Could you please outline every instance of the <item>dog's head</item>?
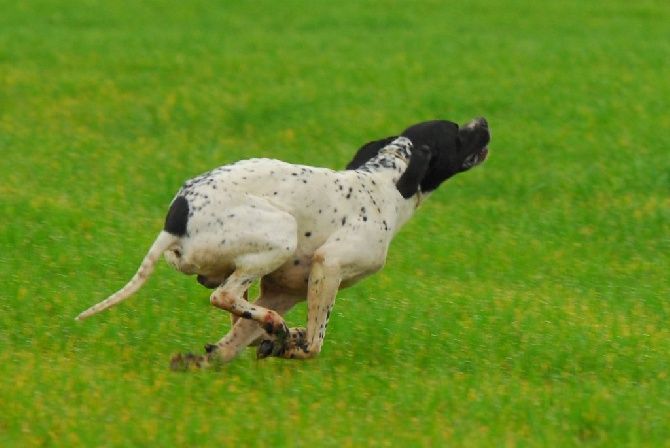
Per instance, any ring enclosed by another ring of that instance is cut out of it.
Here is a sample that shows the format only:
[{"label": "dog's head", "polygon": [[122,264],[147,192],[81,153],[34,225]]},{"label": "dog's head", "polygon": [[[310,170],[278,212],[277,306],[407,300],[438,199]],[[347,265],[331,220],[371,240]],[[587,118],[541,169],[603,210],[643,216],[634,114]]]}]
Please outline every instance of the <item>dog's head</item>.
[{"label": "dog's head", "polygon": [[[430,155],[428,165],[418,182],[422,192],[429,192],[437,188],[441,183],[458,173],[466,171],[484,161],[488,154],[487,145],[491,139],[487,121],[483,118],[477,118],[459,128],[458,124],[444,120],[438,120],[422,122],[409,127],[400,135],[408,138],[412,143],[415,149],[422,148],[429,151]],[[359,149],[353,160],[347,165],[347,169],[356,169],[377,155],[380,150],[398,137],[394,136],[368,143]],[[416,152],[418,156],[419,151],[413,151],[412,158]]]}]

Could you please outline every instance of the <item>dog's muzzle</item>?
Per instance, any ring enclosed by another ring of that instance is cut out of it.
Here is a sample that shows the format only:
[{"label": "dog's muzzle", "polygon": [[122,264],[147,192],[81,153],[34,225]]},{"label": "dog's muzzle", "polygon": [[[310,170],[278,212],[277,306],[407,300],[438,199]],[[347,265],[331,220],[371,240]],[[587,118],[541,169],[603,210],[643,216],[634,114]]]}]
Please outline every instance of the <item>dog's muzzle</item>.
[{"label": "dog's muzzle", "polygon": [[[485,144],[482,149],[466,157],[465,161],[463,163],[463,169],[469,169],[483,162],[487,159],[489,151],[488,146]],[[490,139],[489,129],[487,120],[483,117],[479,117],[474,119],[464,126],[472,130],[477,130],[478,128],[486,133],[486,137],[485,143],[487,143]]]},{"label": "dog's muzzle", "polygon": [[489,150],[486,146],[478,152],[468,155],[463,163],[463,169],[469,169],[485,161],[488,156]]}]

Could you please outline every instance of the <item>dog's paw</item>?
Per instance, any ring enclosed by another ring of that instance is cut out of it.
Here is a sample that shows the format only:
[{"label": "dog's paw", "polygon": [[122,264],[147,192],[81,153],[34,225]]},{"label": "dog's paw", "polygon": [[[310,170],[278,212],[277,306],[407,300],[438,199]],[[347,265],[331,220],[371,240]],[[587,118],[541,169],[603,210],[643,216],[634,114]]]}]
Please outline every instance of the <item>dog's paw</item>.
[{"label": "dog's paw", "polygon": [[267,339],[261,341],[257,348],[257,359],[263,359],[268,357],[272,355],[275,350],[275,346],[274,341]]},{"label": "dog's paw", "polygon": [[257,348],[257,359],[263,359],[271,356],[274,357],[282,357],[290,347],[289,346],[288,340],[281,341],[275,340],[266,339],[261,342]]},{"label": "dog's paw", "polygon": [[186,371],[192,368],[200,369],[208,366],[208,357],[191,353],[182,354],[180,353],[175,355],[171,358],[170,365],[171,370],[176,371]]},{"label": "dog's paw", "polygon": [[263,359],[270,356],[277,357],[283,357],[288,352],[294,349],[306,349],[306,330],[300,327],[287,329],[284,338],[268,339],[262,340],[257,348],[257,359]]},{"label": "dog's paw", "polygon": [[283,320],[279,322],[273,321],[266,322],[263,326],[264,331],[265,330],[268,335],[273,336],[280,340],[284,340],[288,337],[289,333],[289,329],[286,325]]},{"label": "dog's paw", "polygon": [[295,327],[289,329],[289,336],[290,346],[297,347],[301,348],[306,346],[306,329],[303,327]]}]

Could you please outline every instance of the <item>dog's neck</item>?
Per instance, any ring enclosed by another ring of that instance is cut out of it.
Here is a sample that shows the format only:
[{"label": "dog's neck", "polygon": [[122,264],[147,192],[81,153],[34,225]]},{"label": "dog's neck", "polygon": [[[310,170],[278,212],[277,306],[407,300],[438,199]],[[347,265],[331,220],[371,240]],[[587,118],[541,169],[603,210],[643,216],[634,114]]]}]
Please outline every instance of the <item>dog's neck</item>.
[{"label": "dog's neck", "polygon": [[[394,189],[400,178],[408,167],[413,148],[412,142],[407,138],[402,136],[397,138],[380,150],[378,154],[363,165],[358,170],[377,174],[391,180]],[[394,233],[398,231],[411,216],[428,195],[420,191],[408,198],[397,195],[394,218],[395,218]]]},{"label": "dog's neck", "polygon": [[398,176],[406,169],[410,159],[412,148],[412,144],[410,140],[405,137],[398,137],[379,151],[377,155],[369,160],[361,167],[358,170],[370,172],[392,171],[399,172]]}]

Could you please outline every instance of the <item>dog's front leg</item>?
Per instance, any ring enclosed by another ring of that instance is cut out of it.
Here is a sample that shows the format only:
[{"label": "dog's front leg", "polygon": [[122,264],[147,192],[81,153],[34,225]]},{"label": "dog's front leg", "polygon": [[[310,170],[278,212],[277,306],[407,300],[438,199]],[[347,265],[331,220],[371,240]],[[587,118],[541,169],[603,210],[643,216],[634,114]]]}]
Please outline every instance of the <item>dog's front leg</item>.
[{"label": "dog's front leg", "polygon": [[269,356],[277,356],[287,358],[310,358],[316,356],[321,351],[329,318],[341,280],[341,269],[336,257],[326,255],[324,250],[316,253],[313,259],[309,279],[307,300],[308,308],[308,316],[307,329],[295,328],[290,328],[290,337],[283,341],[278,339],[272,340],[264,340],[259,346],[257,354],[260,359]]}]

